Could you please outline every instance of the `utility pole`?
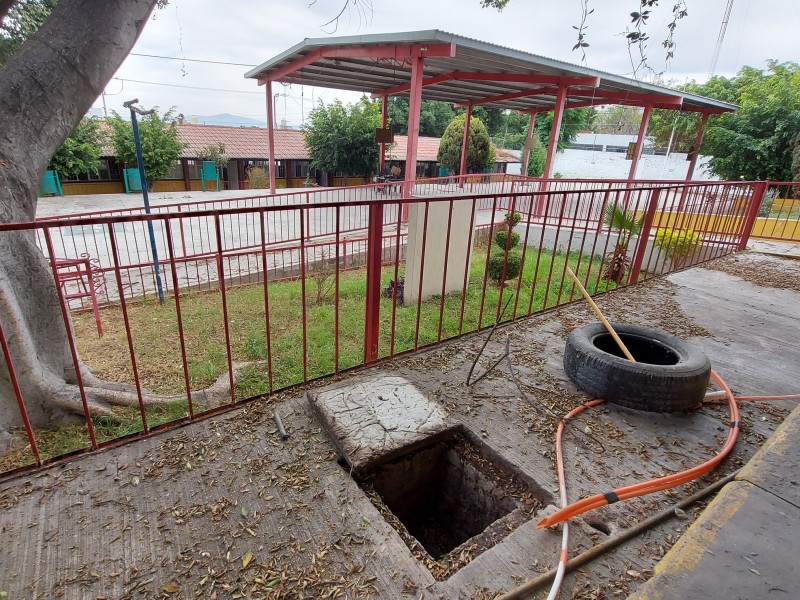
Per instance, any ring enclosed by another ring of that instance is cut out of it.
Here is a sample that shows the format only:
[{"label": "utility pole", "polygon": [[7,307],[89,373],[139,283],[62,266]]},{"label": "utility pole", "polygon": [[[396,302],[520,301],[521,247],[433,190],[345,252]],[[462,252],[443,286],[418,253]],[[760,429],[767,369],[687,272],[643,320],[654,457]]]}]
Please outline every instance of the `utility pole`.
[{"label": "utility pole", "polygon": [[[149,200],[148,186],[143,161],[143,157],[138,126],[137,114],[144,116],[154,114],[154,110],[145,111],[134,105],[138,103],[138,98],[123,103],[124,107],[130,110],[131,119],[138,166],[142,188],[145,212],[149,215],[151,211]],[[159,267],[158,255],[152,220],[148,220],[147,224],[149,235],[159,302],[163,304],[164,300],[164,295],[162,282]]]}]

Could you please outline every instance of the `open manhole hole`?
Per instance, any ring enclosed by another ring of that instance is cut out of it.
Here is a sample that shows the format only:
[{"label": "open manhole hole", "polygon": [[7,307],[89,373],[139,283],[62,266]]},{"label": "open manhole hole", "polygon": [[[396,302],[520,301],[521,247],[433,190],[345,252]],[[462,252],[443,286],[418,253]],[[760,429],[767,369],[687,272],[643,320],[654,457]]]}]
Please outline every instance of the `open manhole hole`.
[{"label": "open manhole hole", "polygon": [[444,579],[502,539],[533,516],[540,507],[551,500],[548,494],[511,466],[503,461],[485,445],[460,434],[406,454],[376,467],[356,480],[384,517],[398,532],[417,558],[423,561],[437,579]]}]

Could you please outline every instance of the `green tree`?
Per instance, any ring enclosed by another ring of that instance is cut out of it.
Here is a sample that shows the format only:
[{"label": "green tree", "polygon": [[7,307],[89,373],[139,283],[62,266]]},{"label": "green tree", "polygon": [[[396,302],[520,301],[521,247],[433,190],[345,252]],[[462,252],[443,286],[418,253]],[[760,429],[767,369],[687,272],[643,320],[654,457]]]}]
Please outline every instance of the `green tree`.
[{"label": "green tree", "polygon": [[545,146],[542,145],[538,132],[534,131],[531,148],[527,172],[527,176],[541,177],[543,173],[546,160],[547,151]]},{"label": "green tree", "polygon": [[[420,135],[430,137],[441,137],[449,123],[457,113],[450,103],[434,101],[423,100],[420,109]],[[387,114],[389,122],[394,132],[406,136],[409,108],[409,99],[405,97],[391,97],[388,103]]]},{"label": "green tree", "polygon": [[[559,134],[558,147],[559,151],[564,150],[567,146],[575,141],[579,132],[583,130],[589,129],[595,110],[590,107],[585,107],[565,110],[562,119],[561,129]],[[550,135],[554,113],[550,112],[538,115],[537,116],[535,128],[539,135],[541,142],[545,148],[549,146]]]},{"label": "green tree", "polygon": [[[151,189],[156,181],[162,179],[173,169],[185,146],[178,138],[177,119],[174,107],[160,116],[158,110],[148,115],[139,118],[139,128],[145,172]],[[117,159],[133,169],[137,164],[136,154],[131,123],[115,112],[109,122],[112,132],[112,143]]]},{"label": "green tree", "polygon": [[794,137],[792,143],[792,163],[791,167],[792,171],[792,181],[800,181],[800,133]]},{"label": "green tree", "polygon": [[619,134],[634,135],[638,134],[642,117],[642,110],[638,108],[634,107],[618,105],[613,105],[597,111],[591,121],[591,128],[593,132],[604,134]]},{"label": "green tree", "polygon": [[[479,118],[475,117],[470,120],[466,168],[468,173],[482,172],[484,168],[492,166],[494,162],[495,154],[494,148],[485,126]],[[460,168],[462,145],[466,116],[460,115],[452,120],[446,129],[441,139],[437,159],[440,164],[446,167],[452,172],[458,172]]]},{"label": "green tree", "polygon": [[740,108],[736,113],[725,113],[714,120],[707,130],[702,148],[703,153],[712,156],[709,163],[712,172],[725,179],[743,178],[747,180],[766,179],[783,181],[792,179],[792,140],[800,131],[800,66],[796,63],[779,63],[770,61],[767,72],[742,73],[738,76],[745,80],[740,83],[738,101]]},{"label": "green tree", "polygon": [[4,19],[0,16],[0,57],[0,65],[4,64],[23,42],[37,31],[47,18],[58,0],[19,0],[9,11],[8,16]]},{"label": "green tree", "polygon": [[217,167],[217,168],[222,169],[226,167],[230,160],[226,153],[226,148],[224,143],[219,142],[215,144],[209,144],[200,150],[198,158],[205,161],[213,161]]},{"label": "green tree", "polygon": [[82,174],[92,173],[96,174],[99,169],[102,152],[102,145],[105,138],[105,133],[100,127],[99,119],[84,117],[51,159],[48,168],[56,171],[64,178],[74,178]]},{"label": "green tree", "polygon": [[343,172],[345,183],[349,175],[359,175],[368,176],[376,171],[379,157],[379,148],[374,139],[376,128],[380,127],[380,105],[363,97],[357,103],[344,105],[338,100],[327,106],[321,104],[311,112],[309,125],[305,129],[305,143],[309,151],[312,167],[324,171]]},{"label": "green tree", "polygon": [[[739,105],[739,111],[709,118],[700,152],[710,157],[709,166],[713,174],[725,179],[764,179],[785,180],[792,179],[792,140],[800,131],[800,65],[792,62],[782,63],[770,60],[766,71],[745,65],[734,78],[714,77],[702,84],[692,82],[678,89]],[[654,111],[647,133],[655,137],[658,145],[665,147],[674,127],[674,148],[679,151],[688,151],[694,142],[700,118],[696,113],[676,113],[669,111]]]}]

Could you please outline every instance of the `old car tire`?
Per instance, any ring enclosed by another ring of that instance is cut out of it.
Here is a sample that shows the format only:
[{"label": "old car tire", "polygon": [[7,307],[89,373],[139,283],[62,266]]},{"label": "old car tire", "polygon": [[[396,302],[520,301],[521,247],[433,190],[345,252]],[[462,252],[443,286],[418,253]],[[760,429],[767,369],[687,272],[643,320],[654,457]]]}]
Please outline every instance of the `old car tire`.
[{"label": "old car tire", "polygon": [[709,382],[711,365],[705,354],[693,345],[663,331],[625,324],[612,325],[637,362],[627,360],[611,336],[600,322],[574,329],[569,335],[564,355],[564,367],[567,374],[577,387],[591,395],[625,407],[646,411],[669,412],[687,411],[696,407],[701,403]]}]

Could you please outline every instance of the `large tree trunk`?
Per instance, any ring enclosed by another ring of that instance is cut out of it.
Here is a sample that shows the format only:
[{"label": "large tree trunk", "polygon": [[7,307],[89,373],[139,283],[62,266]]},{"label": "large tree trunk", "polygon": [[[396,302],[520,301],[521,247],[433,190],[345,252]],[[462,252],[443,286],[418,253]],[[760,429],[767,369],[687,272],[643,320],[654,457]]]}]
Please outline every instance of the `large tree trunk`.
[{"label": "large tree trunk", "polygon": [[[35,217],[38,185],[49,160],[91,106],[132,48],[158,0],[60,0],[50,17],[36,35],[26,42],[0,71],[0,223],[31,221]],[[31,419],[35,426],[51,426],[82,410],[79,392],[75,384],[75,370],[49,264],[37,246],[32,232],[0,232],[0,320],[11,350],[12,360]],[[21,423],[15,395],[10,383],[7,365],[0,354],[0,433]],[[102,399],[102,393],[89,394],[91,403]]]}]

